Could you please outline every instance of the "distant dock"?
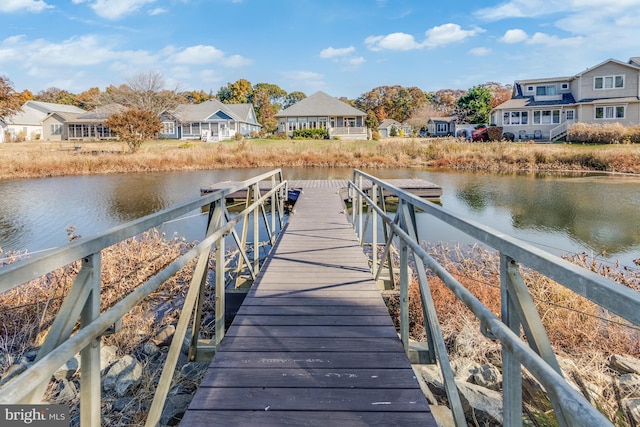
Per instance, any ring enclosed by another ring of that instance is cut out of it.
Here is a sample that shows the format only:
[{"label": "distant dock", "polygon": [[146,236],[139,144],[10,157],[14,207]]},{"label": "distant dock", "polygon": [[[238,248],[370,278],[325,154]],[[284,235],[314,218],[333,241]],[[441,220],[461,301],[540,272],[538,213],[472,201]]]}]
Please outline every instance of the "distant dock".
[{"label": "distant dock", "polygon": [[[385,181],[392,185],[408,192],[416,196],[430,200],[439,200],[442,194],[442,187],[430,182],[420,179],[411,178],[413,179],[389,179]],[[317,188],[334,188],[345,191],[345,199],[348,186],[348,180],[342,179],[336,180],[288,180],[289,190],[303,190],[310,187]],[[227,181],[222,181],[200,189],[202,195],[214,192],[232,186],[235,182]],[[236,200],[245,199],[247,194],[246,190],[236,192],[232,193],[227,196],[227,200]],[[261,182],[259,188],[261,192],[266,192],[271,189],[270,182]],[[364,190],[370,193],[372,187],[371,182],[363,182]],[[384,194],[385,198],[389,194]]]}]

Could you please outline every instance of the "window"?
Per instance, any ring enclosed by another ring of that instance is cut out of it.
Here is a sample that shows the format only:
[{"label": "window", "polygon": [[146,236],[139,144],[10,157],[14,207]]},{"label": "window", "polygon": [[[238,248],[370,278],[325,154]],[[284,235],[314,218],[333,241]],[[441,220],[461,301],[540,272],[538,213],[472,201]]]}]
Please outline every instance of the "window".
[{"label": "window", "polygon": [[533,112],[533,124],[560,124],[560,110],[539,110]]},{"label": "window", "polygon": [[555,85],[546,85],[544,86],[537,86],[536,89],[536,94],[537,96],[556,95],[557,93],[557,89]]},{"label": "window", "polygon": [[288,118],[288,131],[291,132],[297,129],[297,119],[295,118]]},{"label": "window", "polygon": [[356,119],[352,117],[345,117],[344,120],[344,126],[347,127],[355,127],[356,125]]},{"label": "window", "polygon": [[161,133],[164,134],[175,134],[175,123],[173,122],[162,122],[163,129],[162,129]]},{"label": "window", "polygon": [[595,109],[595,119],[625,119],[625,106],[597,106]]},{"label": "window", "polygon": [[534,86],[527,86],[527,92],[533,92],[534,90]]},{"label": "window", "polygon": [[62,133],[62,125],[60,124],[51,124],[51,135],[61,135]]},{"label": "window", "polygon": [[567,90],[569,88],[569,84],[567,83],[562,83],[561,88],[563,90]]},{"label": "window", "polygon": [[448,132],[448,124],[446,123],[436,123],[436,131],[437,133],[441,133]]},{"label": "window", "polygon": [[503,115],[503,125],[513,125],[528,124],[528,111],[513,111],[511,112],[505,112]]},{"label": "window", "polygon": [[574,120],[575,118],[575,110],[567,110],[566,113],[566,120]]},{"label": "window", "polygon": [[613,76],[594,77],[594,89],[599,90],[613,89],[617,89],[624,88],[624,75],[617,75]]}]

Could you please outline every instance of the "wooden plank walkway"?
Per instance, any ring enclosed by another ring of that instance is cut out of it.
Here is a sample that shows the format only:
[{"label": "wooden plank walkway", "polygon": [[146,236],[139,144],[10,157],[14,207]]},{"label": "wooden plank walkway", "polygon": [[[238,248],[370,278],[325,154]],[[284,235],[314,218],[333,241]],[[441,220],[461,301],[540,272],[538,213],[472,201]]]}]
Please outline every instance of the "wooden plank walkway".
[{"label": "wooden plank walkway", "polygon": [[409,425],[436,426],[435,421],[400,342],[386,307],[367,267],[367,261],[344,214],[337,186],[319,182],[307,182],[285,231],[244,302],[221,344],[181,424],[185,426],[280,426],[285,425],[334,426],[404,426]]}]

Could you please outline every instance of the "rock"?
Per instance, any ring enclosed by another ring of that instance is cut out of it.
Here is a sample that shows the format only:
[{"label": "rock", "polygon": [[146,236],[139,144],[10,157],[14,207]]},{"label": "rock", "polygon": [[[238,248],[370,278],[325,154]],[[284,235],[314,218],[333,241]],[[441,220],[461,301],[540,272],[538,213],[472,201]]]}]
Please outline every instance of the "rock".
[{"label": "rock", "polygon": [[631,356],[623,355],[612,355],[610,360],[609,367],[623,374],[628,373],[640,374],[640,360]]},{"label": "rock", "polygon": [[455,379],[461,379],[468,382],[472,374],[475,370],[479,369],[479,365],[471,359],[465,358],[460,358],[451,361],[451,366]]},{"label": "rock", "polygon": [[125,412],[125,411],[133,408],[134,403],[134,399],[130,397],[121,397],[117,399],[116,399],[114,403],[113,404],[113,410],[120,412]]},{"label": "rock", "polygon": [[437,365],[424,365],[420,367],[420,373],[422,377],[426,383],[429,389],[435,397],[445,397],[446,393],[440,369]]},{"label": "rock", "polygon": [[100,368],[101,372],[103,371],[118,359],[117,353],[118,349],[116,346],[101,346],[100,353]]},{"label": "rock", "polygon": [[2,376],[0,380],[0,384],[3,384],[9,381],[23,372],[28,369],[32,365],[29,363],[22,363],[18,364],[14,364],[9,367]]},{"label": "rock", "polygon": [[502,425],[503,418],[502,395],[497,392],[474,384],[466,383],[457,383],[460,397],[467,420],[471,421],[480,425]]},{"label": "rock", "polygon": [[475,369],[471,372],[471,376],[469,382],[495,391],[501,391],[502,376],[499,370],[494,366],[490,364],[485,364]]},{"label": "rock", "polygon": [[53,377],[57,380],[60,381],[64,379],[71,379],[75,374],[79,372],[80,367],[81,363],[81,359],[79,355],[76,355],[59,368],[53,373]]},{"label": "rock", "polygon": [[190,381],[199,381],[206,370],[208,366],[208,363],[189,362],[182,367],[180,372],[183,379]]},{"label": "rock", "polygon": [[161,328],[151,340],[154,344],[160,347],[169,346],[173,337],[175,333],[175,325],[166,325]]},{"label": "rock", "polygon": [[61,404],[73,402],[77,396],[78,392],[75,383],[66,379],[62,379],[58,384],[57,391],[58,389],[58,394],[56,398],[56,402]]},{"label": "rock", "polygon": [[622,405],[624,409],[627,414],[631,419],[631,423],[636,426],[640,424],[640,398],[634,398],[630,399],[622,399]]},{"label": "rock", "polygon": [[146,356],[153,357],[160,353],[160,348],[152,342],[146,342],[143,347],[143,352]]},{"label": "rock", "polygon": [[620,391],[621,399],[636,398],[640,398],[640,375],[630,373],[620,375],[620,377],[616,379],[617,385]]},{"label": "rock", "polygon": [[430,409],[436,421],[438,427],[455,427],[455,424],[452,412],[447,406],[441,405],[431,405]]},{"label": "rock", "polygon": [[178,394],[180,395],[169,396],[165,404],[160,420],[160,425],[178,425],[189,405],[193,396],[189,394]]},{"label": "rock", "polygon": [[142,366],[132,357],[127,355],[112,365],[109,369],[103,380],[103,387],[106,392],[115,392],[116,396],[121,397],[125,396],[129,391],[140,384],[142,377]]}]

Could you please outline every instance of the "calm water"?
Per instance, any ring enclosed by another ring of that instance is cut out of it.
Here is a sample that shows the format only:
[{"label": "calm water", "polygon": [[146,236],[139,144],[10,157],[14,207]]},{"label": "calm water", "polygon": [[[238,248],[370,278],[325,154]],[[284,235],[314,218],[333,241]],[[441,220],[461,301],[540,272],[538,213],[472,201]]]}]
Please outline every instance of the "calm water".
[{"label": "calm water", "polygon": [[[615,176],[598,174],[574,174],[498,175],[405,169],[399,170],[372,170],[366,171],[382,178],[421,178],[443,186],[442,206],[463,216],[471,218],[497,230],[514,236],[556,254],[586,251],[634,268],[633,260],[640,257],[640,177]],[[66,227],[75,226],[77,235],[88,236],[183,201],[198,197],[200,188],[219,181],[247,179],[268,170],[264,169],[124,174],[116,175],[67,177],[0,182],[0,246],[4,251],[27,249],[34,252],[62,245],[68,241]],[[468,238],[436,220],[420,216],[421,238],[433,241],[472,243]],[[166,224],[163,229],[170,235],[175,232],[190,239],[200,239],[203,234],[205,218],[195,211],[189,218]],[[352,169],[284,169],[285,179],[334,179],[351,177]]]}]

